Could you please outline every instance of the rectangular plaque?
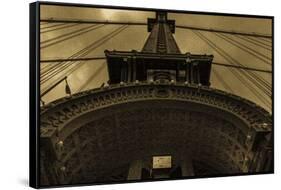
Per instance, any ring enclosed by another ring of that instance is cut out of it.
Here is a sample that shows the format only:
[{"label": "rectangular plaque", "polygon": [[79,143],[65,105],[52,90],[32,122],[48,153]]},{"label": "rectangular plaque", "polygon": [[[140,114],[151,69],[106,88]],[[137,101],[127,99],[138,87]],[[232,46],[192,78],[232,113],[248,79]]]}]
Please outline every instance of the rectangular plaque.
[{"label": "rectangular plaque", "polygon": [[153,159],[153,169],[169,168],[173,167],[172,166],[172,157],[170,156],[154,156]]}]

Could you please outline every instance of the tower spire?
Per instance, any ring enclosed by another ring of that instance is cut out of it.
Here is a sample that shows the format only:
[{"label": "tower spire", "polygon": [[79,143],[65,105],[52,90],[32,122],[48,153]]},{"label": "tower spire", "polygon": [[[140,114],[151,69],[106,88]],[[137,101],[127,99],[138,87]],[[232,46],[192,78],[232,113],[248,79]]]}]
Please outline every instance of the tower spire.
[{"label": "tower spire", "polygon": [[168,20],[168,16],[167,12],[166,12],[160,11],[162,12],[156,12],[156,17],[154,18],[148,18],[148,32],[151,32],[142,50],[142,52],[159,53],[176,53],[180,54],[180,51],[174,38],[172,34],[173,33],[175,32],[175,20]]}]

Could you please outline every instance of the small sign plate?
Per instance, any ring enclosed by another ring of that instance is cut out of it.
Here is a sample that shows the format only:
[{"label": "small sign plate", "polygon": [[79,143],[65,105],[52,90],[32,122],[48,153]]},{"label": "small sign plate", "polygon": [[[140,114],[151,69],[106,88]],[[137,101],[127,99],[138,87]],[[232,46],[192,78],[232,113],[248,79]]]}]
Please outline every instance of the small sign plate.
[{"label": "small sign plate", "polygon": [[173,167],[172,166],[172,157],[170,156],[154,156],[153,159],[153,169],[169,168]]}]

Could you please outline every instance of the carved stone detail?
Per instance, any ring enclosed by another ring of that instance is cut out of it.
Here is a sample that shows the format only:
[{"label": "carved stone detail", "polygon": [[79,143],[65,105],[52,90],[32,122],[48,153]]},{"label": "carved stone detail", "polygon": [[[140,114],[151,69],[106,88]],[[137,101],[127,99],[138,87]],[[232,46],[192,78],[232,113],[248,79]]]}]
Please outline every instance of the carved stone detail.
[{"label": "carved stone detail", "polygon": [[[129,164],[125,160],[138,159],[140,155],[152,154],[156,150],[170,150],[176,153],[188,149],[198,162],[210,160],[220,170],[227,173],[248,172],[252,161],[257,157],[253,148],[254,135],[248,138],[249,134],[262,133],[267,134],[271,132],[271,115],[255,104],[249,101],[225,92],[210,88],[181,84],[165,84],[131,83],[133,84],[114,85],[104,89],[96,89],[80,93],[51,103],[41,109],[41,140],[48,139],[42,148],[45,152],[51,149],[56,156],[49,159],[46,153],[43,162],[47,162],[54,168],[66,167],[62,174],[58,169],[57,183],[74,183],[78,178],[82,181],[91,182],[95,180],[107,180],[111,177],[104,179],[105,173],[122,166],[124,173],[124,166]],[[158,101],[170,101],[188,103],[191,108],[148,108],[137,108],[109,112],[97,118],[89,113],[96,112],[100,110],[109,110],[119,106],[141,102]],[[211,113],[208,109],[192,110],[193,105],[201,105],[217,111],[217,113]],[[45,166],[42,170],[46,179],[52,178],[51,173],[55,170],[49,171]],[[85,118],[90,121],[80,126],[79,120]],[[63,141],[63,147],[56,148],[59,141]],[[75,128],[66,127],[76,121]],[[231,122],[227,115],[237,118]],[[115,176],[123,176],[116,171]],[[269,125],[260,125],[265,122]],[[121,161],[117,165],[116,160]]]}]

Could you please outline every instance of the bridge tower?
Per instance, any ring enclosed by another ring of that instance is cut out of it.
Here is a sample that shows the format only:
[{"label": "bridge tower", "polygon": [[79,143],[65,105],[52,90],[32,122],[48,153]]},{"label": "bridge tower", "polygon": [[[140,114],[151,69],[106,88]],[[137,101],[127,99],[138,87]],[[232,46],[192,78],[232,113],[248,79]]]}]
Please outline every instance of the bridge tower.
[{"label": "bridge tower", "polygon": [[99,183],[117,181],[174,178],[197,176],[209,176],[257,173],[269,173],[273,172],[272,141],[272,117],[268,112],[254,103],[240,97],[210,87],[210,74],[213,55],[197,55],[181,52],[173,36],[175,32],[175,20],[169,20],[165,11],[156,12],[156,17],[147,19],[147,29],[150,34],[141,51],[113,51],[105,50],[109,76],[109,85],[68,96],[41,107],[40,114],[40,169],[41,185],[52,185],[86,183]]},{"label": "bridge tower", "polygon": [[150,34],[145,43],[143,48],[140,52],[133,50],[129,52],[127,51],[110,51],[106,50],[105,52],[107,59],[109,78],[110,78],[109,83],[111,84],[123,82],[145,81],[172,82],[184,82],[192,84],[201,84],[206,86],[210,86],[210,77],[211,65],[213,57],[212,55],[196,55],[188,53],[182,54],[174,38],[173,33],[175,33],[175,20],[169,20],[168,17],[167,12],[156,12],[156,18],[148,18],[147,23],[147,29]]}]

